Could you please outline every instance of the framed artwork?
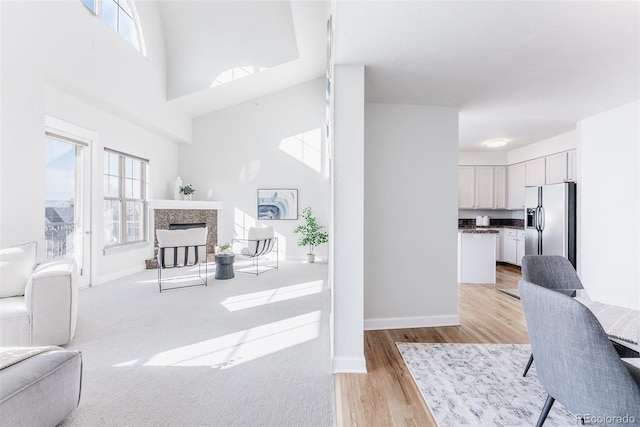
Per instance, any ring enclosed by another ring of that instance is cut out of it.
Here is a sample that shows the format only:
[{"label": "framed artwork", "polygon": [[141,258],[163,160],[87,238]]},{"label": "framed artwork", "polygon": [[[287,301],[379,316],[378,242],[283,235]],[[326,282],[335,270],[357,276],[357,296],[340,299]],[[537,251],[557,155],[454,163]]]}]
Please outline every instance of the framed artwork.
[{"label": "framed artwork", "polygon": [[298,189],[258,189],[257,194],[257,220],[298,220]]}]

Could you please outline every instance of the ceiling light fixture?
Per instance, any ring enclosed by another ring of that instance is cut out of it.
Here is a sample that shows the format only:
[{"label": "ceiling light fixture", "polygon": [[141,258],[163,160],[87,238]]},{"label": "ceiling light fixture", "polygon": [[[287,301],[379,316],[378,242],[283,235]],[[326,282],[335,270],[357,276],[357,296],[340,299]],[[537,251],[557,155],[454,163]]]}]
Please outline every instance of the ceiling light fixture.
[{"label": "ceiling light fixture", "polygon": [[501,147],[506,145],[507,141],[506,139],[495,139],[485,142],[485,146],[491,148]]}]

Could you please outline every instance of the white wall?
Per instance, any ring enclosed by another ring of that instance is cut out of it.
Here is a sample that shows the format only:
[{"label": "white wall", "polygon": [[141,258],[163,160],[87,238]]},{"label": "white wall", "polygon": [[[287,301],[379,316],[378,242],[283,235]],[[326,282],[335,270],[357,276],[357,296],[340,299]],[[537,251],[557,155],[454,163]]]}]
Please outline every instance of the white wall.
[{"label": "white wall", "polygon": [[456,263],[457,259],[457,217],[458,111],[452,108],[379,104],[367,104],[365,123],[365,329],[376,329],[449,325],[458,324]]},{"label": "white wall", "polygon": [[[103,165],[103,149],[107,148],[119,151],[139,157],[149,159],[149,199],[161,199],[172,198],[174,181],[178,168],[177,158],[178,154],[178,145],[146,129],[76,98],[55,88],[46,88],[45,114],[93,131],[98,137],[90,144],[93,155],[92,173],[95,178],[92,183],[92,254],[92,284],[100,284],[144,268],[144,260],[153,257],[153,240],[151,236],[148,244],[136,246],[125,251],[104,254],[103,212],[102,199],[104,194],[102,185]],[[43,164],[43,158],[38,161]],[[44,205],[43,199],[40,203]]]},{"label": "white wall", "polygon": [[93,282],[97,283],[144,267],[143,260],[149,256],[149,247],[104,257],[99,244],[103,228],[101,210],[102,157],[98,153],[105,146],[151,159],[151,197],[167,195],[164,172],[174,179],[177,169],[175,141],[190,139],[190,119],[174,111],[164,100],[164,62],[161,27],[153,13],[156,4],[144,2],[139,11],[149,30],[146,37],[149,55],[145,58],[83,6],[80,1],[55,2],[0,2],[1,16],[2,57],[0,155],[1,168],[0,175],[0,247],[32,240],[39,241],[39,258],[44,257],[44,135],[46,114],[94,132],[98,135],[94,148],[93,222],[91,226],[94,238]]},{"label": "white wall", "polygon": [[578,129],[578,156],[579,172],[578,201],[579,205],[578,226],[579,245],[578,250],[578,272],[591,298],[612,304],[634,308],[640,308],[640,121],[640,100],[580,121]]},{"label": "white wall", "polygon": [[[218,218],[218,242],[229,242],[233,237],[246,238],[245,231],[250,226],[272,225],[279,237],[279,251],[288,259],[305,259],[308,248],[296,246],[300,236],[292,231],[302,221],[257,221],[256,193],[258,188],[297,188],[299,198],[299,212],[309,205],[321,225],[329,227],[330,196],[326,144],[324,136],[325,112],[324,79],[318,79],[307,83],[220,111],[196,118],[193,122],[193,143],[181,146],[180,153],[179,172],[184,184],[191,183],[196,189],[194,200],[219,200],[224,204]],[[303,148],[299,142],[286,139],[304,133],[305,141],[318,145],[316,150],[307,147]],[[328,245],[322,245],[316,249],[316,257],[322,261],[327,262]]]},{"label": "white wall", "polygon": [[526,161],[574,149],[577,147],[577,135],[576,130],[564,133],[523,147],[508,151],[507,156],[507,163],[509,165]]},{"label": "white wall", "polygon": [[467,165],[506,165],[508,155],[506,151],[494,151],[490,152],[458,152],[458,164],[462,166]]}]

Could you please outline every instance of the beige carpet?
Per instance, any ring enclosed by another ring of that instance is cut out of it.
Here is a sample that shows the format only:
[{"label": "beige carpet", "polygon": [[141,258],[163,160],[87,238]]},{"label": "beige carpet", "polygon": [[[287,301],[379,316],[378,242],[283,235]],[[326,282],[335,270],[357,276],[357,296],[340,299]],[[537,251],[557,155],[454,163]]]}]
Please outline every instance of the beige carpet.
[{"label": "beige carpet", "polygon": [[[81,404],[62,425],[73,426],[335,426],[334,392],[330,361],[329,320],[330,295],[326,285],[327,265],[292,262],[280,262],[280,269],[257,276],[239,273],[231,280],[215,280],[212,265],[208,285],[158,293],[155,270],[144,271],[126,279],[80,291],[77,333],[73,342],[64,347],[83,351],[83,379]],[[184,271],[173,270],[174,275]]]}]

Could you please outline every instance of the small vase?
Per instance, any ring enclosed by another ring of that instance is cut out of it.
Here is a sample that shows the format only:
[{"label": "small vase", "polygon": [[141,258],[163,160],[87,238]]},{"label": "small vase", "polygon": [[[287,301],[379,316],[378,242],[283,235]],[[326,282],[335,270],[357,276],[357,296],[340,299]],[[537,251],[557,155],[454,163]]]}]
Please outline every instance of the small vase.
[{"label": "small vase", "polygon": [[181,193],[180,192],[180,188],[182,185],[182,181],[180,176],[178,176],[175,181],[174,198],[176,200],[180,200]]},{"label": "small vase", "polygon": [[314,263],[315,261],[315,254],[308,254],[306,255],[307,257],[307,262],[310,263]]},{"label": "small vase", "polygon": [[184,195],[184,200],[189,201],[191,201],[193,196],[191,195],[193,194],[187,194],[189,195]]}]

